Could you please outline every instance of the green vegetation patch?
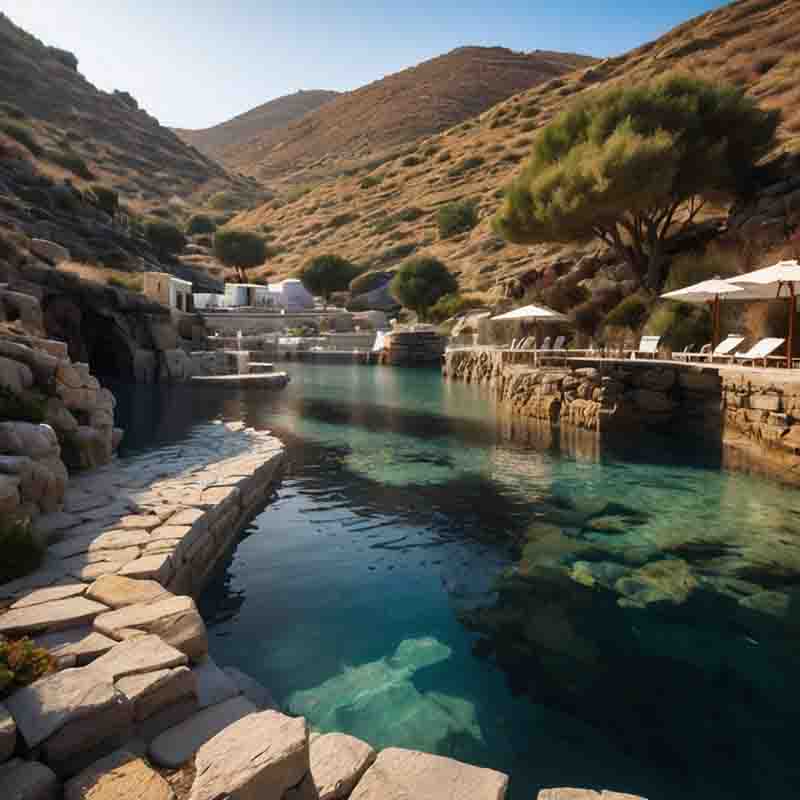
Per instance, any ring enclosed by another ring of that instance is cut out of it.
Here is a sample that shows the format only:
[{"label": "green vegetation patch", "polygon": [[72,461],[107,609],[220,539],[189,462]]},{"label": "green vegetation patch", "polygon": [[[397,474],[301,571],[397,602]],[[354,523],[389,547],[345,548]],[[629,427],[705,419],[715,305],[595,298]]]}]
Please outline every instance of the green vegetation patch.
[{"label": "green vegetation patch", "polygon": [[363,178],[360,183],[360,189],[368,189],[380,185],[383,181],[386,175],[380,174],[376,175],[369,175]]},{"label": "green vegetation patch", "polygon": [[451,202],[438,209],[436,219],[440,237],[445,239],[470,230],[478,224],[479,219],[475,203],[472,201]]},{"label": "green vegetation patch", "polygon": [[176,224],[163,220],[150,220],[145,225],[144,232],[147,239],[161,257],[172,256],[182,251],[186,244],[186,238],[183,232]]},{"label": "green vegetation patch", "polygon": [[214,219],[207,215],[199,214],[195,214],[188,219],[186,227],[187,235],[206,234],[214,233],[217,229],[217,225]]},{"label": "green vegetation patch", "polygon": [[43,148],[38,142],[29,125],[6,119],[0,121],[0,130],[26,148],[32,154],[37,157],[43,154]]},{"label": "green vegetation patch", "polygon": [[485,158],[478,156],[473,156],[462,160],[462,161],[450,168],[447,173],[449,177],[457,177],[465,173],[481,166],[485,163]]},{"label": "green vegetation patch", "polygon": [[140,293],[143,291],[143,277],[138,275],[133,275],[129,277],[112,276],[107,279],[107,284],[110,286],[123,289],[128,291]]},{"label": "green vegetation patch", "polygon": [[34,642],[27,637],[11,641],[0,641],[0,701],[18,689],[31,684],[41,677],[55,670],[56,666],[55,660],[46,649],[35,646]]},{"label": "green vegetation patch", "polygon": [[8,419],[39,424],[44,422],[46,417],[47,401],[46,397],[35,392],[27,391],[19,394],[4,386],[0,386],[0,419]]},{"label": "green vegetation patch", "polygon": [[45,159],[71,172],[84,180],[91,180],[95,177],[85,160],[75,153],[48,149],[44,153]]}]

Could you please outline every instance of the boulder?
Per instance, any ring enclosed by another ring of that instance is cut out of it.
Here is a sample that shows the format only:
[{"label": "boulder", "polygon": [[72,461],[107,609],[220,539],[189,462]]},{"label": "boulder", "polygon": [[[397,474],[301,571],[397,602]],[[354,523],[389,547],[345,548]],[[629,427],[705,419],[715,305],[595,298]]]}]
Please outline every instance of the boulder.
[{"label": "boulder", "polygon": [[39,239],[33,238],[28,245],[29,250],[36,255],[55,266],[63,262],[70,260],[70,254],[68,250],[62,246],[54,242],[43,239]]},{"label": "boulder", "polygon": [[265,711],[248,715],[229,726],[200,747],[195,758],[196,775],[190,794],[190,800],[213,800],[225,796],[240,798],[258,798],[262,800],[282,800],[286,791],[300,783],[309,770],[309,755],[308,732],[305,719],[289,717],[274,711]]},{"label": "boulder", "polygon": [[34,377],[29,367],[24,364],[14,360],[0,356],[0,388],[9,391],[13,394],[19,395],[26,391],[33,385]]},{"label": "boulder", "polygon": [[193,660],[201,660],[208,652],[207,632],[203,621],[198,612],[193,600],[189,597],[180,597],[170,596],[165,599],[147,603],[139,603],[100,615],[95,621],[94,626],[96,630],[114,639],[121,640],[129,636],[131,629],[158,635],[166,642],[184,653]]},{"label": "boulder", "polygon": [[17,725],[18,731],[29,748],[35,747],[75,720],[89,718],[117,703],[118,695],[111,680],[87,668],[65,670],[42,678],[30,685],[17,690],[5,702]]},{"label": "boulder", "polygon": [[0,764],[0,796],[6,800],[58,800],[61,795],[61,788],[57,777],[53,771],[41,763],[34,761],[25,761],[21,759],[14,759],[4,764]]},{"label": "boulder", "polygon": [[174,794],[169,784],[140,757],[123,748],[99,760],[68,781],[64,787],[64,800],[125,800],[130,797],[139,800],[174,800]]},{"label": "boulder", "polygon": [[186,665],[188,660],[186,655],[168,644],[155,635],[139,635],[117,645],[91,664],[90,670],[114,682],[128,676]]},{"label": "boulder", "polygon": [[173,596],[156,581],[148,580],[139,580],[117,575],[107,575],[99,578],[89,587],[86,596],[113,609],[117,609],[136,604],[147,603],[160,599],[166,599]]},{"label": "boulder", "polygon": [[16,455],[27,456],[34,459],[41,459],[60,454],[60,449],[58,440],[54,431],[49,425],[14,421],[0,422],[0,453],[8,455]]},{"label": "boulder", "polygon": [[0,474],[0,514],[10,514],[18,509],[21,503],[20,486],[20,478],[13,476]]},{"label": "boulder", "polygon": [[416,800],[440,800],[445,786],[448,800],[504,800],[509,778],[502,773],[469,765],[447,758],[399,748],[388,748],[382,751],[357,785],[351,796],[351,800],[399,800],[409,798]]},{"label": "boulder", "polygon": [[12,755],[16,745],[16,725],[13,718],[3,704],[0,702],[0,763],[7,761]]},{"label": "boulder", "polygon": [[115,686],[134,704],[134,721],[139,722],[144,721],[165,708],[188,698],[196,697],[197,685],[196,679],[189,667],[181,666],[171,669],[166,669],[129,676],[119,680]]},{"label": "boulder", "polygon": [[222,669],[237,686],[240,693],[253,703],[260,710],[279,710],[277,703],[269,690],[253,678],[234,667],[229,666]]},{"label": "boulder", "polygon": [[191,759],[200,747],[226,728],[239,720],[257,712],[256,707],[245,698],[238,696],[222,703],[202,710],[159,735],[149,744],[148,753],[151,759],[160,766],[171,768],[177,768]]},{"label": "boulder", "polygon": [[162,552],[154,554],[142,556],[125,565],[120,571],[121,576],[135,579],[152,580],[164,585],[168,583],[174,572],[174,568],[170,552]]},{"label": "boulder", "polygon": [[207,657],[203,662],[193,668],[193,672],[196,680],[198,701],[200,709],[223,702],[240,694],[238,686],[227,673],[220,669],[211,658]]},{"label": "boulder", "polygon": [[36,605],[47,602],[66,599],[73,596],[82,595],[86,589],[85,585],[81,583],[71,582],[66,583],[61,583],[35,590],[31,592],[15,602],[11,607],[13,609]]},{"label": "boulder", "polygon": [[0,633],[7,635],[33,633],[41,631],[56,631],[89,623],[98,615],[108,611],[106,606],[80,596],[75,596],[64,599],[13,609],[0,618]]},{"label": "boulder", "polygon": [[319,800],[338,800],[348,797],[370,765],[375,761],[376,753],[370,745],[349,735],[337,733],[331,733],[313,738],[310,744],[310,767],[313,780]]},{"label": "boulder", "polygon": [[61,663],[65,663],[71,666],[84,666],[110,650],[117,642],[95,631],[90,626],[82,626],[62,631],[36,636],[35,641],[37,645],[46,649]]}]

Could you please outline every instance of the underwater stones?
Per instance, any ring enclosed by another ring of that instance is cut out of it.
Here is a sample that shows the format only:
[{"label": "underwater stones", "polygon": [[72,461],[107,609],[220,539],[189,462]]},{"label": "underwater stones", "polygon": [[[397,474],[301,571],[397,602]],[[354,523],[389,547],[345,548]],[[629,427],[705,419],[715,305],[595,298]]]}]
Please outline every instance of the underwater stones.
[{"label": "underwater stones", "polygon": [[204,661],[194,667],[192,671],[196,679],[198,702],[200,709],[217,704],[236,696],[240,693],[238,686],[227,673],[220,669],[209,656]]},{"label": "underwater stones", "polygon": [[196,774],[189,800],[213,800],[225,796],[240,798],[258,798],[262,800],[280,800],[289,789],[299,784],[309,770],[309,755],[308,732],[305,719],[288,717],[275,711],[265,711],[248,715],[227,727],[200,747],[195,758]]},{"label": "underwater stones", "polygon": [[611,562],[598,562],[576,561],[570,569],[570,575],[574,581],[590,588],[600,585],[605,588],[613,589],[615,582],[630,572],[630,568]]},{"label": "underwater stones", "polygon": [[691,594],[699,587],[699,581],[685,561],[678,559],[665,559],[642,566],[616,582],[613,587],[622,596],[618,602],[621,606],[644,607],[653,603],[667,603],[678,605],[686,602]]},{"label": "underwater stones", "polygon": [[400,748],[388,748],[382,751],[357,785],[351,796],[351,800],[404,800],[409,797],[418,800],[440,800],[445,790],[448,800],[503,800],[508,786],[508,777],[501,773],[464,764],[448,758]]},{"label": "underwater stones", "polygon": [[610,534],[624,534],[628,532],[631,526],[630,520],[624,516],[620,515],[609,515],[602,516],[589,520],[587,524],[588,528],[594,531]]},{"label": "underwater stones", "polygon": [[222,669],[236,685],[240,693],[253,703],[260,710],[279,710],[277,703],[269,690],[253,678],[234,667],[227,666]]},{"label": "underwater stones", "polygon": [[354,737],[338,733],[332,733],[314,737],[310,744],[310,764],[311,774],[316,790],[318,800],[341,800],[348,797],[364,773],[376,758],[375,750],[368,744]]}]

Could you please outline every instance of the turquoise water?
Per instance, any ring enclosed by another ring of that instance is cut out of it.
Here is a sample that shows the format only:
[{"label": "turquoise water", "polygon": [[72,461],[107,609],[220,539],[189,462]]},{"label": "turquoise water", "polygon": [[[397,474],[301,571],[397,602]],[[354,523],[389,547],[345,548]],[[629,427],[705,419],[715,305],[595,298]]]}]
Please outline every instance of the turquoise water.
[{"label": "turquoise water", "polygon": [[794,734],[800,721],[800,492],[754,476],[721,471],[714,447],[661,439],[626,441],[601,453],[593,437],[576,435],[560,440],[501,418],[480,388],[443,382],[437,372],[368,367],[292,365],[292,384],[282,393],[136,389],[124,397],[119,411],[130,430],[126,452],[156,448],[173,451],[220,417],[272,430],[288,444],[287,468],[271,505],[255,519],[200,599],[216,661],[238,666],[266,684],[286,710],[304,714],[319,730],[345,730],[381,746],[396,745],[449,755],[511,773],[511,800],[525,800],[547,785],[577,785],[638,793],[652,800],[795,797],[800,781]]}]

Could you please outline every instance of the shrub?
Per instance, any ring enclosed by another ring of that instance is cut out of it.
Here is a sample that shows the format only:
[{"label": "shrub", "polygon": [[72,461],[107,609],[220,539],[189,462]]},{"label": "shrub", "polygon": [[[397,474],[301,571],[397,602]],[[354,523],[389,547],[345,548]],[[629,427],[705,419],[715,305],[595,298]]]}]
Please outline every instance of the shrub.
[{"label": "shrub", "polygon": [[186,227],[186,231],[188,235],[205,234],[215,233],[217,226],[216,222],[209,216],[201,214],[195,214],[189,218]]},{"label": "shrub", "polygon": [[0,120],[0,131],[1,131],[25,147],[32,154],[37,157],[43,154],[43,149],[36,139],[33,133],[27,125],[22,124],[8,120]]},{"label": "shrub", "polygon": [[417,243],[407,243],[396,245],[383,251],[375,260],[375,263],[384,264],[391,264],[409,256],[417,249]]},{"label": "shrub", "polygon": [[143,277],[136,275],[128,277],[116,276],[110,276],[107,280],[107,284],[110,286],[127,290],[133,292],[143,292]]},{"label": "shrub", "polygon": [[401,210],[380,220],[373,225],[373,230],[377,233],[384,233],[390,231],[398,224],[402,222],[412,222],[424,215],[424,211],[415,207],[410,207]]},{"label": "shrub", "polygon": [[231,191],[219,191],[209,197],[205,205],[216,210],[235,210],[241,208],[241,201],[238,195]]},{"label": "shrub", "polygon": [[455,293],[441,297],[430,309],[428,313],[428,318],[434,322],[440,323],[458,314],[474,308],[480,308],[484,303],[478,298]]},{"label": "shrub", "polygon": [[694,252],[684,253],[672,260],[664,287],[664,291],[673,291],[706,280],[716,277],[726,277],[733,274],[730,256],[726,256],[712,248],[702,253]]},{"label": "shrub", "polygon": [[20,120],[26,119],[28,115],[23,109],[13,103],[4,101],[0,101],[0,113],[10,118]]},{"label": "shrub", "polygon": [[0,583],[4,583],[26,575],[38,567],[42,558],[42,551],[33,537],[30,522],[5,518],[0,521],[0,552],[4,556],[0,560]]},{"label": "shrub", "polygon": [[400,162],[402,167],[412,167],[420,165],[423,161],[419,157],[411,155],[404,157]]},{"label": "shrub", "polygon": [[645,331],[649,334],[661,336],[664,345],[676,351],[682,350],[687,346],[691,345],[697,348],[711,341],[712,333],[712,324],[710,312],[705,307],[681,303],[669,302],[658,305],[652,313],[645,326]]},{"label": "shrub", "polygon": [[611,326],[628,328],[633,331],[638,331],[644,323],[648,314],[648,306],[644,299],[638,295],[633,295],[624,299],[607,314],[606,319],[606,324]]},{"label": "shrub", "polygon": [[385,177],[382,173],[378,175],[371,175],[367,176],[361,180],[360,185],[360,189],[367,189],[381,184]]},{"label": "shrub", "polygon": [[169,257],[182,251],[186,243],[185,235],[175,224],[162,220],[150,220],[145,225],[144,231],[145,236],[160,257]]},{"label": "shrub", "polygon": [[73,153],[47,149],[44,154],[48,161],[72,172],[85,180],[92,180],[95,176],[91,171],[83,158]]},{"label": "shrub", "polygon": [[355,221],[358,219],[358,215],[350,212],[346,212],[341,214],[336,215],[329,220],[327,224],[328,227],[338,228]]},{"label": "shrub", "polygon": [[483,157],[476,156],[464,159],[448,171],[448,177],[456,177],[461,175],[466,172],[481,166],[483,165],[485,160]]},{"label": "shrub", "polygon": [[92,184],[90,188],[90,197],[98,208],[113,217],[115,216],[119,208],[119,196],[116,191],[100,184]]},{"label": "shrub", "polygon": [[531,120],[526,120],[520,127],[521,132],[532,132],[537,128],[537,124]]},{"label": "shrub", "polygon": [[474,202],[469,201],[447,203],[438,210],[436,219],[440,237],[445,239],[470,230],[478,224],[478,215]]},{"label": "shrub", "polygon": [[416,312],[420,320],[425,320],[429,311],[443,296],[456,293],[458,286],[456,279],[439,260],[429,257],[419,257],[406,262],[398,271],[391,283],[391,292],[400,303]]},{"label": "shrub", "polygon": [[36,647],[31,639],[25,637],[14,641],[0,641],[0,700],[6,697],[17,689],[29,685],[44,675],[55,670],[55,660],[45,648]]}]

